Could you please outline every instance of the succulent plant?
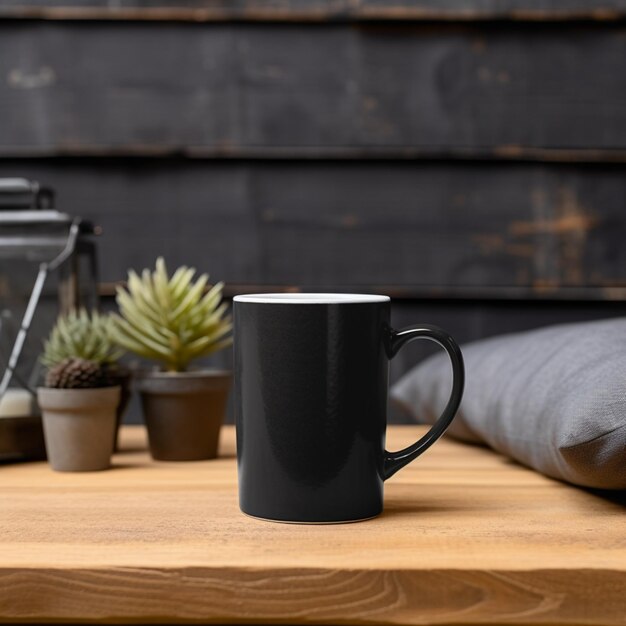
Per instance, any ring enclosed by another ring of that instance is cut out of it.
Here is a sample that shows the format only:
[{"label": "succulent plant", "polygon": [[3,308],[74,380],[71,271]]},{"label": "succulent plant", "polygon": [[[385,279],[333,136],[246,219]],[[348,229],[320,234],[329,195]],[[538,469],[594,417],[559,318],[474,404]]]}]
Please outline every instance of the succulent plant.
[{"label": "succulent plant", "polygon": [[167,371],[185,371],[192,360],[202,357],[228,346],[232,340],[229,334],[232,327],[226,304],[221,302],[223,283],[218,283],[205,293],[208,282],[208,274],[203,274],[194,281],[195,269],[181,266],[170,278],[163,258],[158,258],[154,272],[144,269],[140,277],[135,271],[129,271],[127,288],[118,287],[117,298],[120,314],[113,317],[113,339],[122,347],[140,356],[160,362]]},{"label": "succulent plant", "polygon": [[121,349],[113,343],[111,338],[112,320],[109,315],[103,315],[94,310],[90,313],[84,308],[59,317],[49,337],[44,343],[44,351],[40,360],[45,367],[51,368],[69,359],[80,359],[98,364],[114,364],[122,353]]}]

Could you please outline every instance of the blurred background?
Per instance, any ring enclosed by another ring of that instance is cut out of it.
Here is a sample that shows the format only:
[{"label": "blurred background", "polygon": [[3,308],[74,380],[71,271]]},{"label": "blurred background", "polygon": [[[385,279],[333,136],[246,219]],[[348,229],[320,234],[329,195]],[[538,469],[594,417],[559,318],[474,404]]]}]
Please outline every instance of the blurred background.
[{"label": "blurred background", "polygon": [[[114,284],[125,279],[128,268],[152,267],[160,254],[172,269],[184,263],[227,283],[226,295],[256,291],[315,290],[375,292],[392,295],[394,326],[425,321],[443,326],[461,342],[550,324],[626,314],[626,1],[614,0],[182,0],[176,3],[157,0],[3,0],[0,4],[0,177],[23,177],[55,190],[55,207],[98,225],[99,296],[105,308],[114,305]],[[426,354],[424,346],[411,346],[393,361],[393,381]],[[213,362],[228,365],[230,353],[216,356]]]}]

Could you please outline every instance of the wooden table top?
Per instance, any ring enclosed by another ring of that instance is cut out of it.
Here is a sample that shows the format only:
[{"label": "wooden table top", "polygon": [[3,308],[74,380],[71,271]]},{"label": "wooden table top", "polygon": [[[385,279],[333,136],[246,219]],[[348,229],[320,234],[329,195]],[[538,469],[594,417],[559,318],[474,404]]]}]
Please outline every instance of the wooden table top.
[{"label": "wooden table top", "polygon": [[[269,523],[245,517],[238,511],[233,427],[223,429],[220,460],[189,463],[152,462],[145,450],[145,433],[140,427],[126,427],[123,432],[123,451],[115,456],[113,470],[86,474],[56,474],[44,463],[0,466],[0,622],[84,621],[142,623],[222,622],[396,624],[626,624],[626,520],[623,497],[608,499],[547,479],[489,451],[444,440],[386,484],[384,515],[366,522],[328,526],[304,526]],[[390,427],[387,446],[396,449],[415,440],[420,426]]]}]

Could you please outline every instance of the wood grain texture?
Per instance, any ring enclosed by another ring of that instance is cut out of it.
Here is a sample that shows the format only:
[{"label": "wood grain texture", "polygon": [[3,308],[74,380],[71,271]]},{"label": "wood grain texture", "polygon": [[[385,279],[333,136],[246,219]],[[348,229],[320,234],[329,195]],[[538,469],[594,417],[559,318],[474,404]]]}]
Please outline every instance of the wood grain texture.
[{"label": "wood grain texture", "polygon": [[[173,464],[151,462],[143,448],[143,429],[126,428],[124,451],[117,455],[112,471],[89,474],[55,474],[44,464],[0,467],[0,621],[5,623],[83,621],[106,623],[200,623],[491,624],[572,624],[617,625],[626,623],[626,523],[623,498],[614,495],[611,500],[552,481],[486,450],[445,440],[387,484],[385,513],[375,520],[351,525],[299,526],[267,523],[245,517],[237,509],[233,429],[224,429],[219,461]],[[415,439],[421,427],[392,427],[388,434],[390,447],[397,448]]]},{"label": "wood grain texture", "polygon": [[228,283],[341,287],[375,286],[384,290],[390,286],[407,289],[409,297],[453,297],[457,290],[472,288],[474,297],[487,298],[489,290],[517,288],[518,298],[528,296],[577,299],[587,298],[591,287],[598,299],[623,299],[625,283],[626,179],[623,166],[608,168],[575,165],[543,167],[535,164],[368,163],[336,162],[201,162],[170,159],[115,161],[72,160],[0,163],[0,175],[30,177],[56,188],[59,208],[102,225],[104,234],[99,240],[103,281],[123,280],[129,267],[149,267],[161,253],[172,266],[188,263]]},{"label": "wood grain texture", "polygon": [[300,157],[304,158],[384,156],[398,158],[432,157],[479,158],[569,158],[623,161],[626,155],[626,73],[622,71],[626,50],[626,28],[622,24],[597,26],[435,25],[364,25],[240,24],[200,25],[157,22],[148,26],[138,23],[0,22],[0,123],[0,156],[65,155],[153,155],[181,154],[208,157]]},{"label": "wood grain texture", "polygon": [[118,0],[114,3],[106,0],[3,0],[0,10],[0,17],[27,19],[110,19],[143,20],[218,21],[234,20],[313,21],[381,20],[522,20],[545,21],[584,20],[616,20],[626,15],[626,2],[619,0],[511,0],[374,0],[183,0],[176,2],[169,0]]}]

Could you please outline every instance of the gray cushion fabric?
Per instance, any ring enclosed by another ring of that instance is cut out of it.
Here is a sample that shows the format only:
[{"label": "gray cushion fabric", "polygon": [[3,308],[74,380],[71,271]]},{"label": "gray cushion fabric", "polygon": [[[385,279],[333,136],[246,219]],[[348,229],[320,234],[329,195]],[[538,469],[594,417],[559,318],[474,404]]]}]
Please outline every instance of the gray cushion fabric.
[{"label": "gray cushion fabric", "polygon": [[[547,475],[579,485],[603,489],[626,489],[626,318],[605,321],[557,326],[484,340],[463,347],[466,369],[466,389],[459,413],[448,432],[464,441],[481,442]],[[392,397],[410,409],[418,421],[432,423],[446,403],[451,385],[450,367],[446,355],[439,354],[428,359],[403,377],[392,389]]]}]

